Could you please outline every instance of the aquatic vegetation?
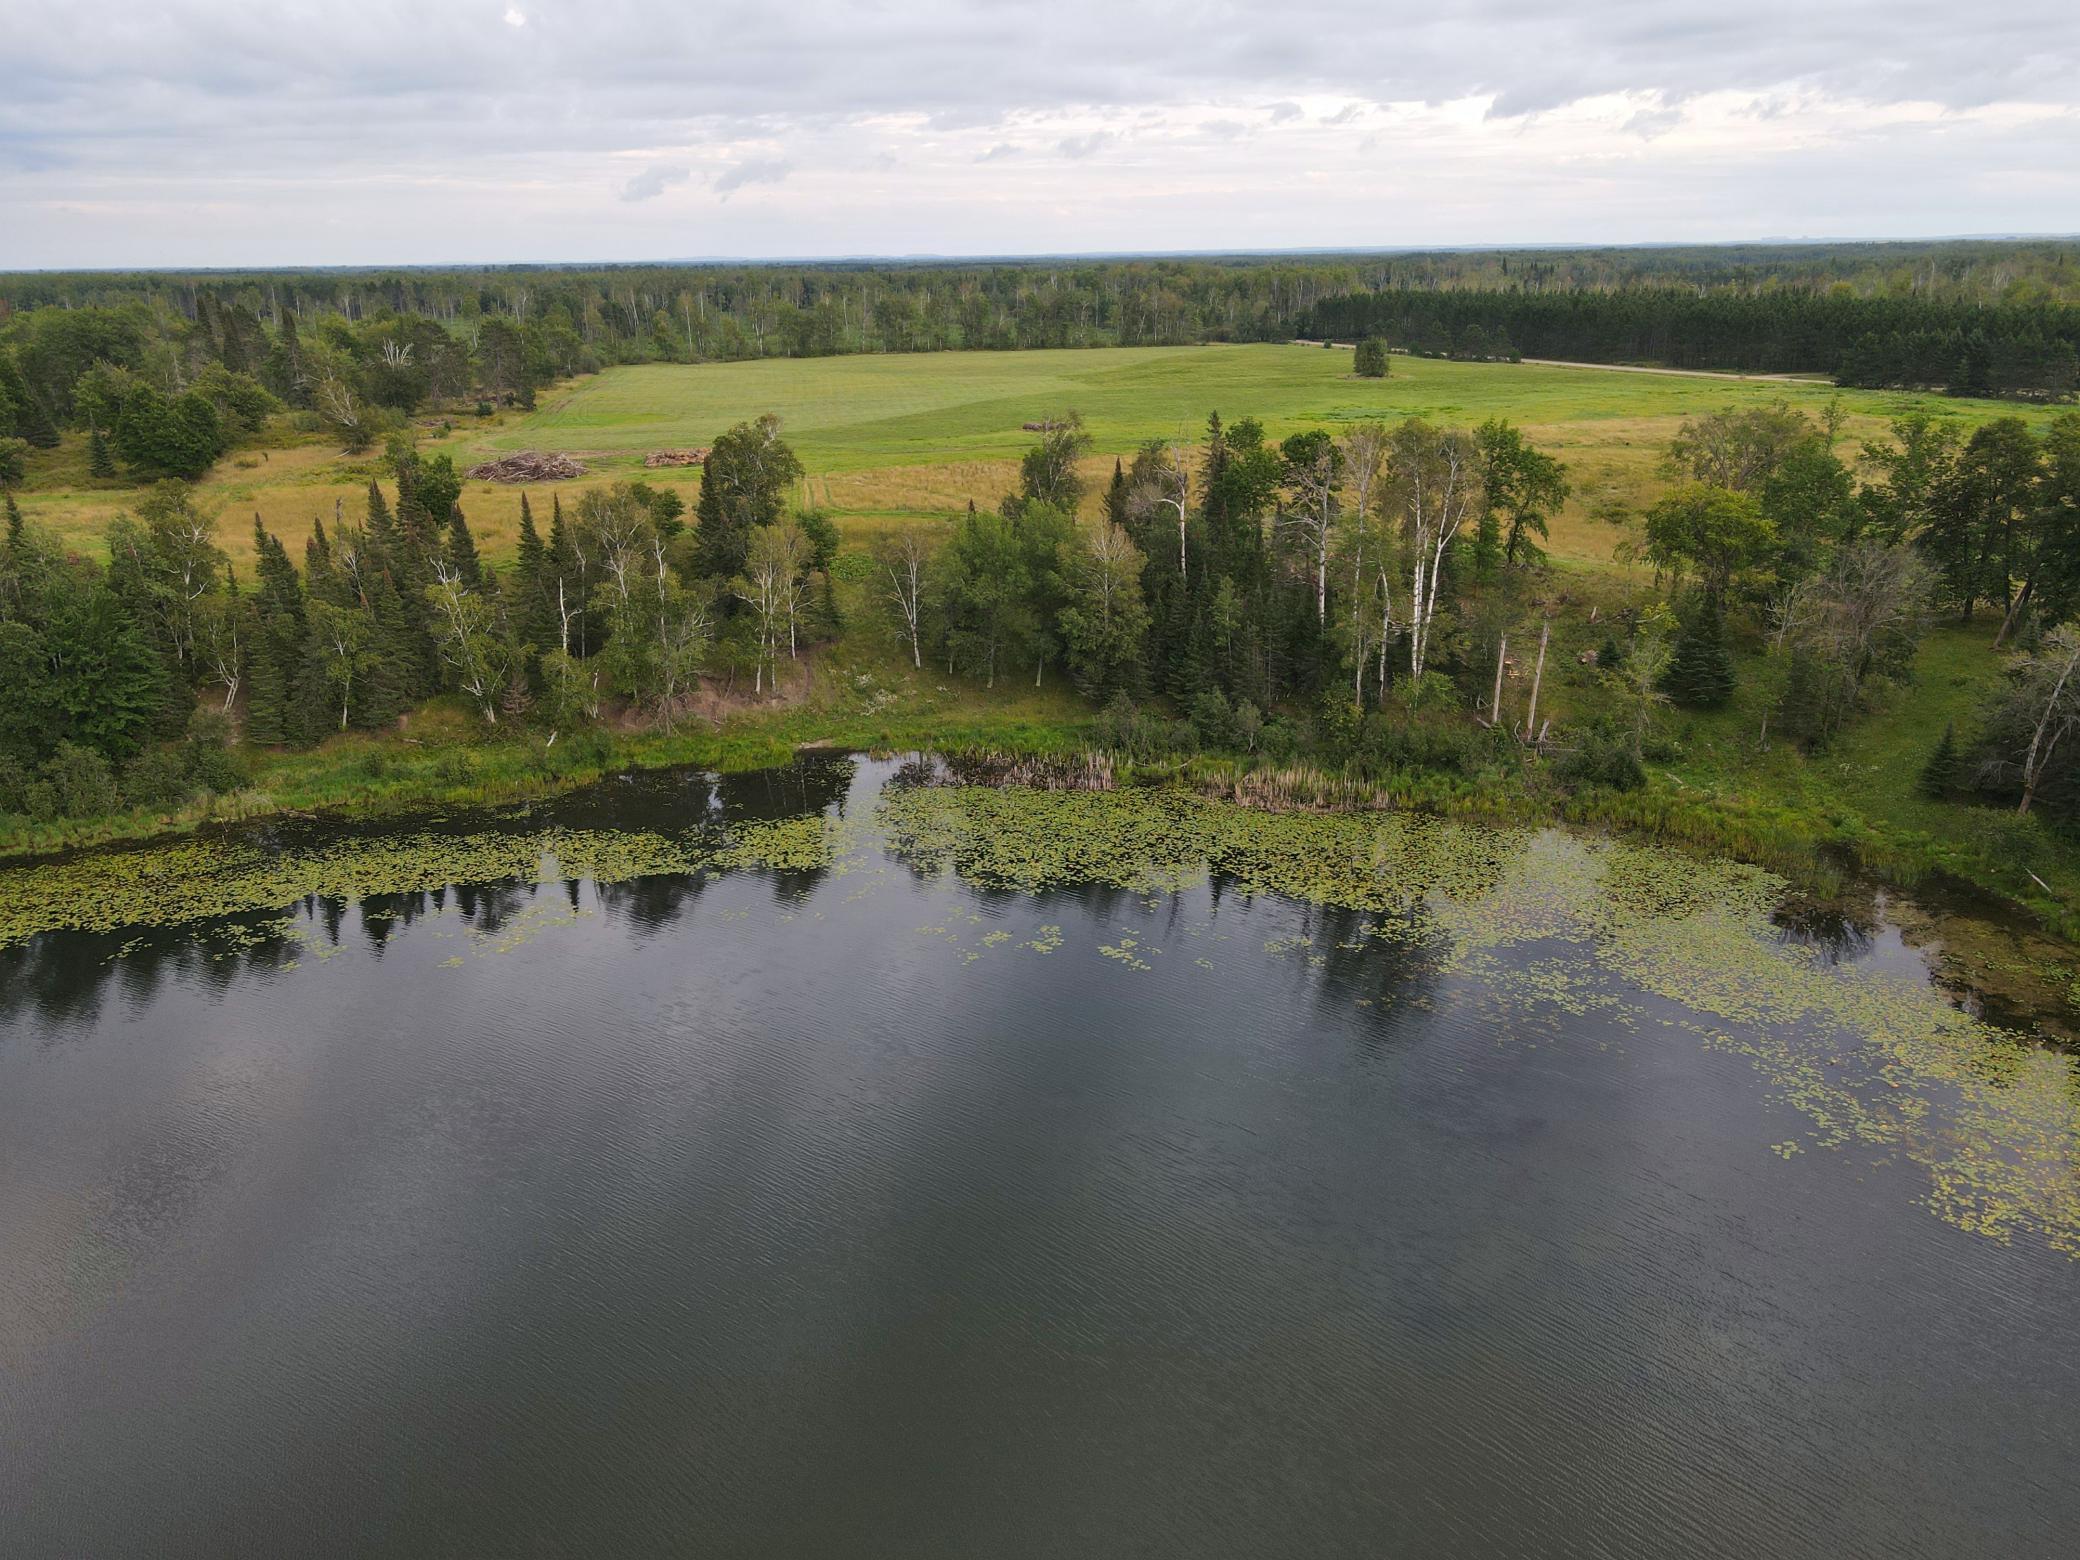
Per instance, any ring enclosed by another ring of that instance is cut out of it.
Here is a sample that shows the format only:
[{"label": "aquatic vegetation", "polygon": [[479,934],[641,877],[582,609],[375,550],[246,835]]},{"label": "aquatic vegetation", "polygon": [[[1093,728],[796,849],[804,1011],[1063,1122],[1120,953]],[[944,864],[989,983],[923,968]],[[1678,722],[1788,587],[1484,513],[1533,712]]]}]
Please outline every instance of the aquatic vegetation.
[{"label": "aquatic vegetation", "polygon": [[[2028,1233],[2080,1259],[2080,1083],[2073,1060],[1957,1010],[1925,981],[1827,962],[1815,949],[1783,940],[1770,920],[1787,884],[1768,870],[1652,844],[1403,813],[1279,814],[1179,791],[892,786],[862,819],[813,814],[668,833],[512,826],[341,839],[300,851],[249,838],[197,840],[0,871],[0,947],[64,928],[102,932],[285,911],[305,901],[433,891],[450,885],[590,880],[606,886],[661,874],[751,871],[855,877],[836,904],[855,905],[899,878],[940,878],[990,893],[1097,884],[1133,894],[1138,913],[1151,917],[1179,891],[1206,885],[1357,913],[1357,919],[1267,941],[1264,953],[1318,970],[1387,950],[1473,993],[1503,1031],[1531,1037],[1540,1011],[1602,1017],[1609,1047],[1667,1034],[1744,1057],[1773,1099],[1804,1118],[1804,1133],[1761,1147],[1783,1156],[1820,1147],[1919,1165],[1929,1208],[1951,1223],[2003,1241]],[[469,933],[468,957],[513,951],[587,913],[549,902]],[[962,901],[916,929],[970,964],[1013,940]],[[221,927],[218,957],[284,938],[328,956],[281,917]],[[1123,927],[1095,950],[1137,976],[1155,970],[1161,952],[1145,929]],[[1354,999],[1378,1010],[1430,1007],[1429,994],[1385,991]],[[1063,927],[1050,922],[1015,950],[1045,956],[1064,946]]]}]

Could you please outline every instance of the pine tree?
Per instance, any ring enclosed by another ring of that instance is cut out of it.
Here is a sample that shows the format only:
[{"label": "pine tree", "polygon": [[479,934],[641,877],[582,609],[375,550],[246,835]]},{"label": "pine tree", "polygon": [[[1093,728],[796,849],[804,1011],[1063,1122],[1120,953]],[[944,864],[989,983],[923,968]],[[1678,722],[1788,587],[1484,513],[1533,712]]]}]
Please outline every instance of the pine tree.
[{"label": "pine tree", "polygon": [[1954,722],[1946,722],[1938,743],[1921,771],[1919,782],[1921,794],[1932,799],[1947,799],[1963,788],[1965,764],[1956,739]]},{"label": "pine tree", "polygon": [[1663,675],[1662,688],[1675,703],[1695,708],[1716,708],[1727,702],[1736,683],[1732,658],[1725,641],[1723,623],[1717,604],[1708,597],[1698,600],[1679,631],[1667,670]]},{"label": "pine tree", "polygon": [[1108,523],[1127,530],[1129,522],[1128,488],[1122,462],[1116,457],[1114,471],[1104,499],[1104,507]]},{"label": "pine tree", "polygon": [[98,425],[90,429],[88,470],[91,477],[98,479],[111,479],[117,476],[117,469],[105,435]]}]

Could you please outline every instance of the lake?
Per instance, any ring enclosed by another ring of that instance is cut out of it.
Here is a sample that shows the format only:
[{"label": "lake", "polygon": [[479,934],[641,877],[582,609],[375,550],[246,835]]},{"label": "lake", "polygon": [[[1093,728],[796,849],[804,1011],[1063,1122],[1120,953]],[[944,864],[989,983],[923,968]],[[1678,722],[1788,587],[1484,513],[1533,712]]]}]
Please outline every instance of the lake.
[{"label": "lake", "polygon": [[1768,875],[1642,846],[1413,820],[1280,818],[1190,800],[948,787],[932,766],[826,756],[751,776],[643,775],[528,809],[375,826],[311,821],[0,874],[0,1549],[10,1556],[594,1555],[865,1556],[2054,1556],[2080,1544],[2080,1090],[2071,1056],[2020,1042],[1951,1008],[1893,927],[1819,939],[1784,925]]}]

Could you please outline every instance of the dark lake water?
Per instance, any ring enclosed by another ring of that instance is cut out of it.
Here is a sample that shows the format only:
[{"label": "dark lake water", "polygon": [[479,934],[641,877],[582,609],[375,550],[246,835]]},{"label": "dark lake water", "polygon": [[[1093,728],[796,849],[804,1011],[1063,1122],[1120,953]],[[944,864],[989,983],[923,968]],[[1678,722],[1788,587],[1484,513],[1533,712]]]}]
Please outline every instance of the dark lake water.
[{"label": "dark lake water", "polygon": [[[1553,1002],[1417,947],[1369,943],[1350,914],[1206,884],[1169,896],[1085,888],[1002,894],[894,866],[878,873],[755,872],[471,889],[299,907],[292,939],[260,915],[142,932],[49,934],[0,955],[0,1552],[8,1556],[2073,1556],[2080,1536],[2080,1263],[2027,1232],[1995,1240],[1931,1213],[1927,1173],[1884,1148],[1775,1151],[1805,1125],[1740,1048],[1705,1042],[1681,1003],[1592,974],[1624,1008]],[[718,784],[686,775],[604,788],[551,810],[588,826],[870,807],[888,766],[832,760]],[[1497,956],[1524,971],[1567,951],[1533,943]],[[1859,958],[1914,965],[1881,935]]]}]

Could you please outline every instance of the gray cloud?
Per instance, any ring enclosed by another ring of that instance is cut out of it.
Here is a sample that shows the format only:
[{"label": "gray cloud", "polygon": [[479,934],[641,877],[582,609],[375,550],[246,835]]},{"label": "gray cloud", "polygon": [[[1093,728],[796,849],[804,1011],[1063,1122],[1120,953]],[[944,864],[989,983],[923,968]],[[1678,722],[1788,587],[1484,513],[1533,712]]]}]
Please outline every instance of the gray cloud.
[{"label": "gray cloud", "polygon": [[[522,210],[511,192],[527,191],[529,226],[600,201],[630,223],[665,223],[685,147],[706,147],[716,195],[898,151],[881,200],[916,189],[911,225],[881,241],[898,250],[948,247],[942,231],[985,186],[973,166],[1052,144],[1090,190],[1104,177],[1140,177],[1146,188],[1116,193],[1122,223],[1189,172],[1212,248],[1250,241],[1248,210],[1270,213],[1254,242],[1328,241],[1346,209],[1328,192],[1367,132],[1410,151],[1393,126],[1442,103],[1483,102],[1499,136],[1536,123],[1517,156],[1564,213],[1595,217],[1613,179],[1656,178],[1673,213],[1705,189],[1609,160],[1667,158],[1711,93],[1755,94],[1759,106],[1722,133],[1711,189],[1727,219],[1761,232],[1789,158],[1783,139],[1825,111],[1825,134],[1840,139],[1846,104],[1894,160],[1970,145],[1978,162],[1936,155],[1910,182],[1881,181],[1897,231],[2080,228],[2070,170],[2080,163],[2080,9],[2067,0],[2022,0],[1962,11],[1950,0],[1753,0],[1731,12],[1718,0],[1469,0],[1444,8],[1397,0],[1304,0],[1271,10],[1244,0],[1057,1],[1043,9],[988,0],[906,0],[901,7],[814,0],[714,14],[663,0],[509,0],[461,0],[358,0],[350,15],[316,0],[72,0],[6,32],[6,89],[0,92],[0,263],[143,263],[172,252],[215,260],[269,257],[331,236],[309,222],[285,229],[282,212],[318,209],[403,260],[430,241],[444,254],[472,253],[492,236],[483,209]],[[1215,189],[1178,139],[1137,135],[1132,168],[1092,155],[1137,124],[1207,126],[1260,105],[1282,134],[1239,141],[1216,177],[1265,192],[1254,209]],[[2033,128],[1917,139],[1890,109],[1922,102],[1961,115],[1992,105],[2051,105]],[[1588,161],[1543,155],[1562,110],[1615,92],[1629,95]],[[1455,169],[1468,198],[1524,224],[1532,210],[1501,157]],[[1029,156],[989,175],[994,195],[1034,200],[1059,160]],[[742,252],[765,240],[781,196],[732,206],[728,243]],[[633,227],[626,244],[656,254],[671,232]],[[1848,166],[1812,142],[1800,155],[1815,172]],[[1054,220],[1037,229],[1050,248],[1081,241]]]},{"label": "gray cloud", "polygon": [[690,176],[690,169],[683,167],[653,166],[636,175],[627,182],[620,195],[621,201],[633,203],[650,200],[661,194],[667,187],[685,182]]},{"label": "gray cloud", "polygon": [[748,159],[717,175],[713,181],[714,190],[724,197],[746,186],[762,184],[780,184],[793,172],[793,164],[781,159]]}]

